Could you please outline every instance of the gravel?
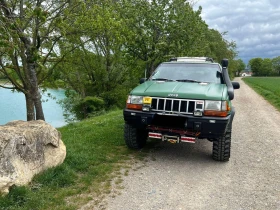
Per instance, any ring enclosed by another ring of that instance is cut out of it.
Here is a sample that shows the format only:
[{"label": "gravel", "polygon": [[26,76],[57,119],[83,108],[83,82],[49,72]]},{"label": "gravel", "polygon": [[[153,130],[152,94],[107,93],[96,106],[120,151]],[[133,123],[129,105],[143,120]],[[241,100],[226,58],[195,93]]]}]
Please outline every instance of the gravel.
[{"label": "gravel", "polygon": [[161,210],[179,209],[186,210],[216,210],[230,209],[237,210],[280,210],[280,114],[277,110],[245,84],[240,78],[235,79],[240,82],[241,88],[235,91],[235,97],[233,104],[236,110],[233,126],[231,157],[229,162],[217,162],[211,159],[212,147],[212,143],[206,140],[201,140],[194,144],[182,144],[159,143],[149,155],[147,162],[137,163],[135,167],[143,166],[136,170],[130,170],[129,176],[123,176],[122,189],[117,193],[108,195],[99,206],[93,206],[88,204],[85,209],[133,210]]}]

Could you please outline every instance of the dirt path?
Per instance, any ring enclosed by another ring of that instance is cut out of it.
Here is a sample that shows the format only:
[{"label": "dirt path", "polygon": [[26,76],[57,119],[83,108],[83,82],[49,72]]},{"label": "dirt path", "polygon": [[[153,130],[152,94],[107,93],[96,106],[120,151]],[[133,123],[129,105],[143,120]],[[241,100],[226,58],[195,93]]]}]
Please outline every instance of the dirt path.
[{"label": "dirt path", "polygon": [[239,79],[237,79],[241,85],[241,89],[235,91],[235,100],[233,101],[236,111],[236,115],[234,121],[232,139],[232,153],[230,161],[225,163],[216,162],[211,159],[212,145],[209,141],[201,141],[195,144],[177,144],[160,143],[158,147],[150,154],[149,160],[144,167],[135,171],[131,171],[128,176],[124,176],[124,180],[122,184],[124,188],[119,196],[113,197],[109,196],[105,201],[107,204],[104,209],[115,210],[137,210],[135,209],[147,210],[152,209],[157,210],[161,209],[166,210],[176,209],[189,210],[220,210],[224,209],[231,210],[280,210],[280,113]]}]

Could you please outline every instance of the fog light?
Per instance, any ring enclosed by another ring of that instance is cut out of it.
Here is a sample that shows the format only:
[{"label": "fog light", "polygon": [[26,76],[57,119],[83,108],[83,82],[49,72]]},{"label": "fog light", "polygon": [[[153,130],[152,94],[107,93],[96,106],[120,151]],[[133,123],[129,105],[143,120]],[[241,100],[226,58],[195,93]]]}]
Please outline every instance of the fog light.
[{"label": "fog light", "polygon": [[202,112],[200,111],[194,111],[194,116],[202,116]]},{"label": "fog light", "polygon": [[150,107],[144,106],[142,107],[142,111],[150,111]]}]

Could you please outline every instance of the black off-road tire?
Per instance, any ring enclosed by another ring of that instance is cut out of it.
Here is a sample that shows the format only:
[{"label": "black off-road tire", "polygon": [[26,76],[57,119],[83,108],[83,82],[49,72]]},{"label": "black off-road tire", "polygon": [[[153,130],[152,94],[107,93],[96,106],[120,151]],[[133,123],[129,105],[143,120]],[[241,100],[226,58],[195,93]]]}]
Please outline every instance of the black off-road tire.
[{"label": "black off-road tire", "polygon": [[212,158],[217,161],[229,161],[230,156],[231,144],[231,130],[227,130],[225,134],[221,137],[216,139],[213,142]]},{"label": "black off-road tire", "polygon": [[127,123],[125,123],[124,132],[124,136],[125,142],[128,147],[132,149],[140,149],[144,147],[146,143],[148,135],[148,131],[146,129],[142,129],[136,128],[133,126]]}]

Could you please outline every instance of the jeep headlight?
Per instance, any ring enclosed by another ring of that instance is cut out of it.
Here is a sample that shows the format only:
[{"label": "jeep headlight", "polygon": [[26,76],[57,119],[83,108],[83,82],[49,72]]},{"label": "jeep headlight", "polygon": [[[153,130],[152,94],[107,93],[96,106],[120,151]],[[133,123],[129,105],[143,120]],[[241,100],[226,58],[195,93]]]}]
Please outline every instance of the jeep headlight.
[{"label": "jeep headlight", "polygon": [[127,101],[126,108],[128,109],[132,109],[146,111],[150,111],[151,106],[152,102],[152,97],[146,96],[141,96],[129,95]]},{"label": "jeep headlight", "polygon": [[141,96],[129,95],[128,98],[127,103],[132,104],[143,104],[143,96]]},{"label": "jeep headlight", "polygon": [[213,110],[220,111],[221,109],[221,101],[210,101],[206,100],[205,103],[205,110]]},{"label": "jeep headlight", "polygon": [[208,116],[212,116],[225,117],[227,116],[229,111],[230,111],[230,107],[228,102],[226,101],[214,101],[206,100],[205,103],[204,115]]},{"label": "jeep headlight", "polygon": [[127,100],[126,107],[127,109],[142,110],[143,104],[143,96],[141,96],[129,95]]}]

